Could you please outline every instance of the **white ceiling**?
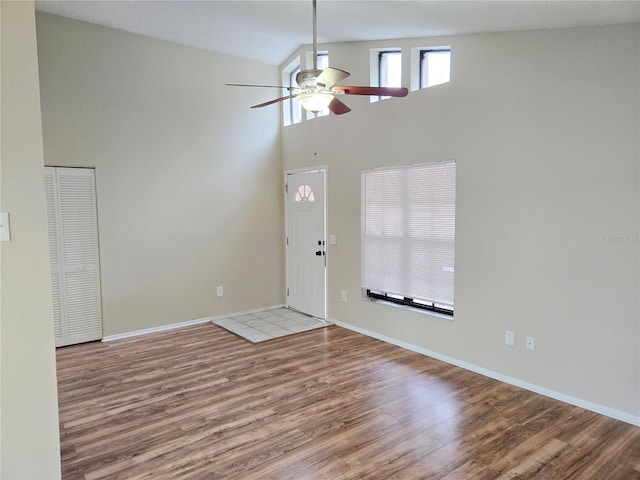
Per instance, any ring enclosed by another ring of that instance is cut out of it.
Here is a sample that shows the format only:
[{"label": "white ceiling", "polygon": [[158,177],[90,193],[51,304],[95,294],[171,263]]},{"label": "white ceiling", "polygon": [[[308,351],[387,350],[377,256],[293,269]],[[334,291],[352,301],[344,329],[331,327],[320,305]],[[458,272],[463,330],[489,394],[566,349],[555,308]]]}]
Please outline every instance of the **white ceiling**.
[{"label": "white ceiling", "polygon": [[[312,0],[204,1],[140,1],[100,0],[94,1],[36,0],[36,10],[120,29],[185,45],[193,46],[279,66],[300,46],[312,43]],[[438,1],[352,0],[348,1],[318,0],[318,42],[322,43],[434,36],[445,35],[631,23],[640,22],[640,0],[622,1],[562,1],[556,0],[536,1],[520,0],[510,1],[462,0]]]}]

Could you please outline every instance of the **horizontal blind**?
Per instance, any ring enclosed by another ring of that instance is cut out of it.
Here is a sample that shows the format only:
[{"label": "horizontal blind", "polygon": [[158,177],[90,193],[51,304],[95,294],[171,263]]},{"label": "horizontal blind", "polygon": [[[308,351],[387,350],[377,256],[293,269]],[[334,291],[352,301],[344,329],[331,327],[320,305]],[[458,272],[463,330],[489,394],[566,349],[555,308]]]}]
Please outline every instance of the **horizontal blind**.
[{"label": "horizontal blind", "polygon": [[362,288],[452,306],[454,301],[455,208],[455,162],[434,163],[361,171]]}]

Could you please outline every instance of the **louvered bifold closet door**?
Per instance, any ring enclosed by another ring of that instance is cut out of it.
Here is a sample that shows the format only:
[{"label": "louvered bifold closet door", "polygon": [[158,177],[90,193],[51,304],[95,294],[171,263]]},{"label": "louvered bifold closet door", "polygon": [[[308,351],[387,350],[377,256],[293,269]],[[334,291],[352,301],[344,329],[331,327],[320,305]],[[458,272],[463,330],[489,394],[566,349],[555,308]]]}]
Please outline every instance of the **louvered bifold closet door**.
[{"label": "louvered bifold closet door", "polygon": [[58,233],[58,218],[56,205],[57,199],[57,193],[55,173],[55,168],[49,167],[45,167],[45,186],[48,226],[49,250],[50,254],[51,276],[55,343],[56,347],[65,345],[65,341],[62,322],[62,304],[60,254],[60,245]]},{"label": "louvered bifold closet door", "polygon": [[[81,168],[62,168],[47,168],[46,179],[52,177],[52,188],[46,180],[47,190],[48,211],[54,210],[55,220],[55,232],[52,232],[51,213],[49,219],[49,234],[52,268],[52,280],[54,311],[54,323],[56,331],[56,346],[67,345],[102,339],[102,329],[98,239],[94,170]],[[53,203],[49,201],[49,189],[52,190]],[[60,329],[61,341],[57,340]]]}]

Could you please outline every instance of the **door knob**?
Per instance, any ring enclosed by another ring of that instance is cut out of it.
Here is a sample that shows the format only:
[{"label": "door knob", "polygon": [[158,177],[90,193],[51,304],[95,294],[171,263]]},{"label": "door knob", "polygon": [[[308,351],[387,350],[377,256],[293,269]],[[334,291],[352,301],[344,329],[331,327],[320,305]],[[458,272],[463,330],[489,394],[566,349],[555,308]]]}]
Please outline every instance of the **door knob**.
[{"label": "door knob", "polygon": [[320,251],[316,251],[315,254],[316,256],[320,256],[322,255],[322,251],[318,250]]}]

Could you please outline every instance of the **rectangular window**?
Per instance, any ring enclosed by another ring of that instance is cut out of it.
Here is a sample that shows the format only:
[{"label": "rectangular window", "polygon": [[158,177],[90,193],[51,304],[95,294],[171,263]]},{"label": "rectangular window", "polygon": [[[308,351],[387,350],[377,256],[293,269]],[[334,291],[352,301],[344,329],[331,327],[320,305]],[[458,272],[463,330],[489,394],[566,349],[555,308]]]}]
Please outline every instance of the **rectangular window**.
[{"label": "rectangular window", "polygon": [[[301,107],[297,99],[289,99],[282,102],[283,114],[283,123],[286,126],[301,122]],[[301,70],[300,63],[300,59],[296,57],[282,72],[282,83],[281,85],[289,87],[297,87],[296,76]],[[283,89],[282,97],[288,94],[292,91]]]},{"label": "rectangular window", "polygon": [[329,65],[329,57],[327,52],[321,52],[317,54],[317,68],[321,70],[326,69]]},{"label": "rectangular window", "polygon": [[451,52],[450,48],[435,48],[433,49],[423,49],[419,51],[419,61],[420,65],[419,70],[419,88],[423,88],[445,83],[450,81],[450,68]]},{"label": "rectangular window", "polygon": [[362,288],[370,298],[453,315],[454,302],[455,208],[456,163],[452,161],[361,171],[361,194]]},{"label": "rectangular window", "polygon": [[[289,117],[291,120],[290,124],[299,123],[301,120],[301,107],[297,99],[293,98],[287,101],[289,109]],[[289,74],[289,81],[287,86],[292,87],[297,87],[296,76],[301,70],[300,65]]]},{"label": "rectangular window", "polygon": [[[378,86],[385,87],[402,87],[401,81],[402,67],[401,59],[402,59],[400,50],[387,50],[378,52]],[[391,97],[385,96],[379,96],[379,100],[385,99]]]}]

